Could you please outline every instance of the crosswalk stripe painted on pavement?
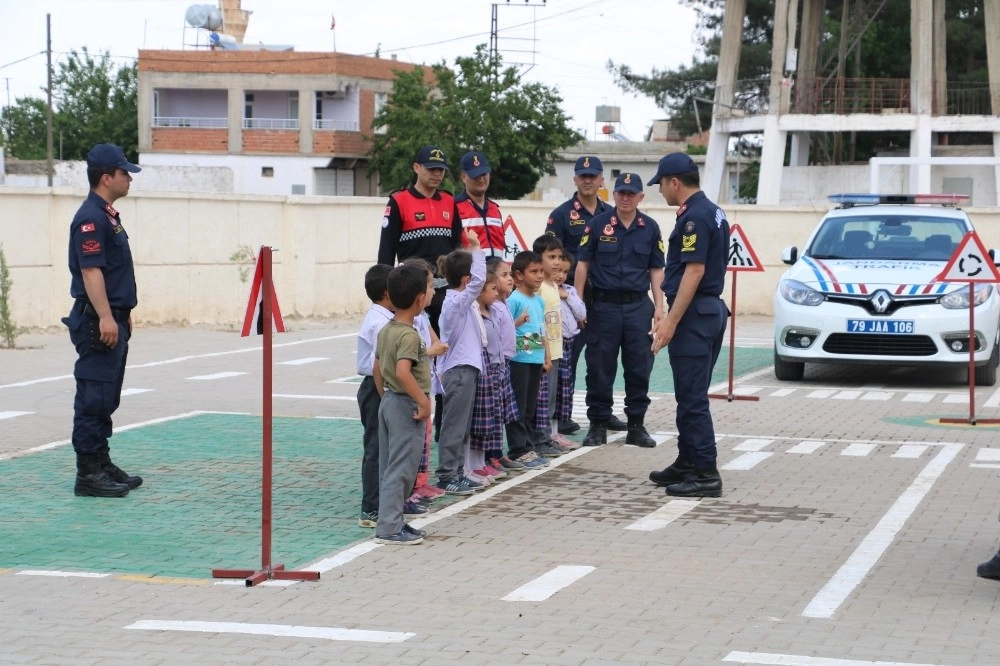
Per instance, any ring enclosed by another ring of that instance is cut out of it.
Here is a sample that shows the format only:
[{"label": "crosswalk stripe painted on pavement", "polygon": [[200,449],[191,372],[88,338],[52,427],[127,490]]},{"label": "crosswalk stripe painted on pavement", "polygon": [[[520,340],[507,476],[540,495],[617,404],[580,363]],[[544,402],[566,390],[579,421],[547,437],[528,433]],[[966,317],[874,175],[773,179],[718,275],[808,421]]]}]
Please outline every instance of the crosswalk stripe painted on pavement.
[{"label": "crosswalk stripe painted on pavement", "polygon": [[669,501],[661,507],[624,528],[633,531],[652,531],[661,529],[700,504],[698,500],[675,499]]},{"label": "crosswalk stripe painted on pavement", "polygon": [[587,575],[597,568],[593,566],[569,565],[560,565],[537,578],[519,587],[500,600],[507,601],[543,601],[549,598],[561,590]]},{"label": "crosswalk stripe painted on pavement", "polygon": [[228,622],[184,621],[141,620],[125,627],[127,629],[162,631],[176,631],[214,633],[227,633],[320,639],[375,643],[399,643],[417,635],[411,632],[394,632],[325,627]]},{"label": "crosswalk stripe painted on pavement", "polygon": [[8,419],[13,418],[20,416],[32,414],[34,412],[22,411],[0,411],[0,420]]},{"label": "crosswalk stripe painted on pavement", "polygon": [[222,372],[211,374],[187,377],[186,380],[203,380],[208,381],[235,377],[247,374],[246,372],[241,372],[231,371],[229,372]]}]

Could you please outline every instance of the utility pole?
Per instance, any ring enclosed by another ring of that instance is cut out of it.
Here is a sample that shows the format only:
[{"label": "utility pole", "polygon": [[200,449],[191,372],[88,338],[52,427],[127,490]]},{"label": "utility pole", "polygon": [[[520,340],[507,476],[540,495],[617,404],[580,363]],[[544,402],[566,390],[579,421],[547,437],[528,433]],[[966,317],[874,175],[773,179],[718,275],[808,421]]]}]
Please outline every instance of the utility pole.
[{"label": "utility pole", "polygon": [[50,188],[53,186],[53,128],[52,105],[52,58],[51,35],[51,14],[47,14],[47,46],[46,50],[47,56],[47,118],[46,123],[47,145],[47,181]]}]

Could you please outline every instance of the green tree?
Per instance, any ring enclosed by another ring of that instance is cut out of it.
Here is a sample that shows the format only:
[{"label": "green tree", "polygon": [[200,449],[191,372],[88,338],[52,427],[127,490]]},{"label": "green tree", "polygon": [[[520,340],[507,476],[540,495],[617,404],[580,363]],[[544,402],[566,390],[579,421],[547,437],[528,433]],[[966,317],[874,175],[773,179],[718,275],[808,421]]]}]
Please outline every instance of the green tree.
[{"label": "green tree", "polygon": [[[57,152],[61,141],[63,159],[85,159],[87,152],[95,143],[114,143],[121,146],[130,159],[137,159],[138,134],[137,115],[137,72],[135,63],[117,67],[107,51],[96,58],[85,47],[79,52],[73,51],[57,65],[53,78],[53,130]],[[19,98],[14,106],[4,109],[0,122],[4,147],[11,155],[24,159],[40,159],[46,156],[45,101],[38,98]]]},{"label": "green tree", "polygon": [[553,173],[558,150],[579,143],[584,137],[568,126],[568,119],[560,106],[562,100],[555,90],[542,84],[524,82],[515,67],[503,68],[499,56],[492,62],[485,45],[479,45],[474,56],[456,58],[454,71],[442,64],[433,66],[434,86],[425,81],[424,72],[419,67],[411,72],[397,72],[389,102],[375,118],[373,126],[386,126],[386,132],[369,137],[372,141],[370,171],[378,173],[384,188],[399,187],[411,181],[413,157],[421,146],[432,143],[440,145],[451,159],[452,178],[457,181],[458,158],[472,147],[487,153],[492,169],[490,196],[507,199],[518,199],[533,191],[543,173]]}]

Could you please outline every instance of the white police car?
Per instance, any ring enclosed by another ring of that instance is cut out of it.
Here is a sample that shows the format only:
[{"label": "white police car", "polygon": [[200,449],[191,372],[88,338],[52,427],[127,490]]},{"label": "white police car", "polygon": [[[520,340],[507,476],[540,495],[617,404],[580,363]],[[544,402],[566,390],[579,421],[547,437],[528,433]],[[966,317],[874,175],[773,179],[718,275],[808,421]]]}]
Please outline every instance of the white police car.
[{"label": "white police car", "polygon": [[[968,216],[956,206],[969,200],[963,195],[907,195],[849,194],[828,197],[839,205],[822,219],[799,256],[796,246],[783,251],[782,261],[793,266],[781,277],[774,301],[774,372],[778,380],[801,380],[806,362],[906,365],[969,365],[969,283],[935,281],[968,231],[973,228]],[[994,386],[1000,359],[1000,295],[996,284],[975,283],[975,383],[982,386]]]}]

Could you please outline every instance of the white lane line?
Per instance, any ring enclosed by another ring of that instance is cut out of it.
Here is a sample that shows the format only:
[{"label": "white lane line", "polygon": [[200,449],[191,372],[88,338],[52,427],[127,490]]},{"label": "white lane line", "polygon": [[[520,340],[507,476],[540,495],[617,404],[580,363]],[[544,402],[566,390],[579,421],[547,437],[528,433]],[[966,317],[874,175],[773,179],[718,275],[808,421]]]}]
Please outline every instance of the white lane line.
[{"label": "white lane line", "polygon": [[805,617],[830,618],[867,575],[892,543],[898,533],[951,461],[955,458],[964,444],[945,444],[916,477],[847,560],[810,602],[801,614]]},{"label": "white lane line", "polygon": [[730,461],[721,467],[722,470],[735,471],[743,471],[751,469],[761,462],[774,455],[774,452],[760,451],[746,453]]},{"label": "white lane line", "polygon": [[357,396],[341,396],[319,395],[293,394],[273,394],[273,398],[281,398],[305,400],[322,400],[357,401]]},{"label": "white lane line", "polygon": [[329,360],[329,357],[307,357],[305,358],[297,359],[281,362],[277,364],[282,365],[286,365],[295,366],[309,364],[317,362]]},{"label": "white lane line", "polygon": [[806,397],[809,398],[825,399],[836,393],[838,391],[831,389],[818,389],[810,392]]},{"label": "white lane line", "polygon": [[763,387],[745,386],[740,386],[738,387],[734,387],[734,395],[753,395],[763,390]]},{"label": "white lane line", "polygon": [[847,446],[842,450],[840,455],[847,456],[863,457],[868,455],[876,448],[876,444],[868,442],[853,442]]},{"label": "white lane line", "polygon": [[325,383],[346,383],[357,384],[361,382],[363,378],[356,374],[329,380]]},{"label": "white lane line", "polygon": [[832,395],[833,399],[844,400],[853,400],[858,398],[862,393],[862,391],[854,390],[843,390],[845,391],[840,391],[833,396]]},{"label": "white lane line", "polygon": [[191,380],[209,381],[235,377],[247,374],[246,372],[228,371],[230,372],[222,372],[205,375],[192,376],[184,379]]},{"label": "white lane line", "polygon": [[824,446],[827,443],[823,441],[803,441],[788,449],[786,453],[801,454],[810,454]]},{"label": "white lane line", "polygon": [[900,662],[876,661],[866,661],[849,659],[829,658],[783,654],[741,652],[735,651],[729,653],[722,661],[727,662],[735,662],[743,664],[761,664],[775,666],[940,666],[935,664]]},{"label": "white lane line", "polygon": [[943,402],[946,404],[968,404],[969,400],[968,394],[950,394],[945,396]]},{"label": "white lane line", "polygon": [[978,450],[975,458],[977,461],[990,462],[1000,462],[1000,448],[991,448],[985,447]]},{"label": "white lane line", "polygon": [[904,444],[899,446],[897,450],[891,457],[898,458],[906,458],[915,459],[920,457],[927,448],[925,445]]},{"label": "white lane line", "polygon": [[[205,414],[225,414],[247,416],[251,414],[247,412],[234,412],[214,411],[197,410],[170,416],[157,418],[117,427],[114,432],[122,432],[147,426]],[[65,439],[6,454],[0,454],[0,462],[22,456],[41,452],[71,443],[71,439]]]},{"label": "white lane line", "polygon": [[936,394],[935,393],[917,392],[909,392],[902,399],[903,402],[909,402],[928,403],[932,401]]},{"label": "white lane line", "polygon": [[971,463],[969,466],[972,468],[983,468],[996,469],[1000,469],[1000,464],[994,463],[984,463],[980,464],[976,463]]},{"label": "white lane line", "polygon": [[678,499],[668,501],[665,505],[625,527],[626,530],[641,531],[652,531],[661,529],[694,508],[700,503],[696,500],[688,500]]},{"label": "white lane line", "polygon": [[141,388],[130,388],[122,390],[121,395],[123,397],[140,394],[153,391],[153,389]]},{"label": "white lane line", "polygon": [[861,400],[868,401],[886,401],[892,398],[894,394],[893,392],[871,391],[864,394],[861,398]]},{"label": "white lane line", "polygon": [[984,408],[995,408],[1000,407],[1000,389],[998,389],[989,397],[983,405]]},{"label": "white lane line", "polygon": [[775,397],[784,397],[793,393],[797,390],[795,389],[784,388],[776,390],[769,394],[770,396]]},{"label": "white lane line", "polygon": [[0,411],[0,420],[8,419],[13,418],[20,416],[32,414],[34,412],[22,411]]},{"label": "white lane line", "polygon": [[747,439],[741,443],[733,447],[733,450],[738,451],[758,451],[762,450],[774,442],[774,440],[770,439],[760,439],[750,438],[752,439]]},{"label": "white lane line", "polygon": [[559,591],[587,575],[597,568],[593,566],[569,565],[560,565],[539,577],[523,585],[502,598],[503,601],[544,601]]},{"label": "white lane line", "polygon": [[36,384],[69,379],[73,379],[73,375],[69,375],[64,375],[54,376],[25,381],[4,385],[0,385],[0,389],[11,388],[16,388],[34,385]]},{"label": "white lane line", "polygon": [[[127,366],[128,369],[146,368],[179,363],[192,360],[253,352],[262,352],[262,344],[251,347],[233,350],[178,357],[141,364]],[[356,333],[344,334],[314,338],[283,343],[273,344],[272,348],[276,349],[332,340],[352,337],[356,337]]]},{"label": "white lane line", "polygon": [[283,637],[314,638],[337,641],[346,641],[376,643],[399,643],[417,635],[410,632],[392,632],[326,627],[226,622],[141,620],[123,628],[142,630],[246,634]]},{"label": "white lane line", "polygon": [[55,570],[26,570],[18,571],[16,575],[38,576],[45,577],[59,577],[92,578],[104,578],[112,575],[108,573],[85,572],[59,571]]}]

